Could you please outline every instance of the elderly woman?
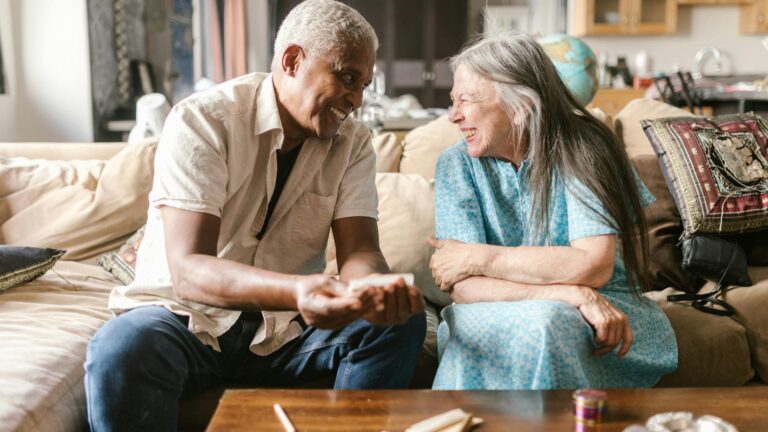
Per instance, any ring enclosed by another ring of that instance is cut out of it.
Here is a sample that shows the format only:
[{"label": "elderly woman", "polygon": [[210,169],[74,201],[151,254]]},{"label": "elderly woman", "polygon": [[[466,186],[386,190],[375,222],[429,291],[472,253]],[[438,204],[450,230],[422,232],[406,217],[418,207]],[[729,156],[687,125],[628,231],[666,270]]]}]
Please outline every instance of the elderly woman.
[{"label": "elderly woman", "polygon": [[436,237],[431,266],[436,283],[456,301],[442,312],[444,320],[439,329],[440,363],[434,383],[434,389],[538,389],[594,387],[648,387],[676,368],[677,350],[673,331],[664,313],[654,303],[641,298],[643,257],[647,257],[647,237],[642,208],[654,199],[636,175],[615,135],[574,100],[542,48],[529,34],[505,33],[480,39],[451,60],[454,76],[450,120],[461,128],[464,139],[440,155],[436,173]]}]

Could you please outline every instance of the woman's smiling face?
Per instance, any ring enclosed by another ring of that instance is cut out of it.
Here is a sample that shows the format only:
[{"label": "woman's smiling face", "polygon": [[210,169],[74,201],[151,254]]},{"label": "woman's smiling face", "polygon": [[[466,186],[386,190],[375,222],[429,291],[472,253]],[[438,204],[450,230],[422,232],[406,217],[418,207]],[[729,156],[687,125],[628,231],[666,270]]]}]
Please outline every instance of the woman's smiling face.
[{"label": "woman's smiling face", "polygon": [[453,103],[449,117],[450,121],[458,125],[466,141],[469,155],[473,157],[479,157],[488,156],[510,161],[514,161],[516,143],[512,142],[512,126],[509,116],[502,106],[493,84],[488,80],[473,73],[463,66],[459,66],[454,73],[454,84],[450,95]]}]

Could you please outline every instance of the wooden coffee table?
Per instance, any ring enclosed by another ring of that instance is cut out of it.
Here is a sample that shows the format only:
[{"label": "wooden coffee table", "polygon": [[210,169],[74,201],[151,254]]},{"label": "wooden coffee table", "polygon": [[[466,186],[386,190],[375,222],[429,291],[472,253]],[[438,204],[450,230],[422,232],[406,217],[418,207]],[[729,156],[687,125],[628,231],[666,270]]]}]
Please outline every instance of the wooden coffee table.
[{"label": "wooden coffee table", "polygon": [[[459,407],[486,420],[476,431],[573,431],[574,427],[571,390],[535,391],[441,391],[419,390],[384,391],[346,391],[294,389],[288,390],[254,389],[250,390],[229,390],[224,393],[208,429],[210,431],[284,431],[273,410],[273,403],[280,403],[299,432],[314,431],[402,431],[410,425],[426,418]],[[676,411],[691,411],[695,416],[707,414],[718,416],[733,424],[742,432],[768,430],[768,386],[717,388],[618,389],[608,390],[608,405],[605,419],[601,427],[589,429],[595,431],[621,431],[630,424],[644,424],[648,417],[661,412]]]}]

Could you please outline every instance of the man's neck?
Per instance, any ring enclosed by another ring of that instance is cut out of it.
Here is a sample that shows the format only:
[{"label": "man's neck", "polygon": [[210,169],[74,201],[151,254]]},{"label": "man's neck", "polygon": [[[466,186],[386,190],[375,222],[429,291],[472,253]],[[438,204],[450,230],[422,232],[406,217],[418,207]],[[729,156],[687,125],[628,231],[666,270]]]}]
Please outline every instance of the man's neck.
[{"label": "man's neck", "polygon": [[293,140],[286,138],[285,138],[281,147],[279,151],[281,153],[287,153],[293,150],[302,145],[304,141],[303,139],[299,140]]},{"label": "man's neck", "polygon": [[280,84],[276,81],[281,77],[274,78],[277,74],[273,78],[273,82],[275,94],[275,98],[278,112],[283,130],[284,137],[283,144],[280,150],[281,153],[288,152],[301,145],[306,138],[302,132],[296,132],[301,130],[296,121],[295,121],[286,107],[284,102],[281,98]]}]

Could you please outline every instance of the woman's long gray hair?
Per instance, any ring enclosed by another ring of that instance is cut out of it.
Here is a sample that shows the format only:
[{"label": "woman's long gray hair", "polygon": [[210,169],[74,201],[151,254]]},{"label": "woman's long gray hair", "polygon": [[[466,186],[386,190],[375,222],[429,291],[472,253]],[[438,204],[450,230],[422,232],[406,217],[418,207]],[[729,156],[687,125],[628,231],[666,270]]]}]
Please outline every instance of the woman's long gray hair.
[{"label": "woman's long gray hair", "polygon": [[[635,293],[646,288],[647,279],[644,267],[648,256],[647,229],[632,169],[625,150],[616,135],[575,100],[559,76],[552,62],[538,42],[530,35],[517,32],[503,32],[470,42],[450,63],[453,70],[461,66],[493,83],[502,105],[510,117],[512,128],[511,135],[518,143],[523,138],[528,144],[526,157],[531,164],[526,177],[532,193],[533,219],[538,221],[534,229],[534,238],[543,238],[549,226],[549,206],[554,176],[576,179],[594,193],[609,214],[603,220],[618,231],[621,256],[625,266],[630,290]],[[634,243],[637,238],[640,244],[638,249]]]}]

